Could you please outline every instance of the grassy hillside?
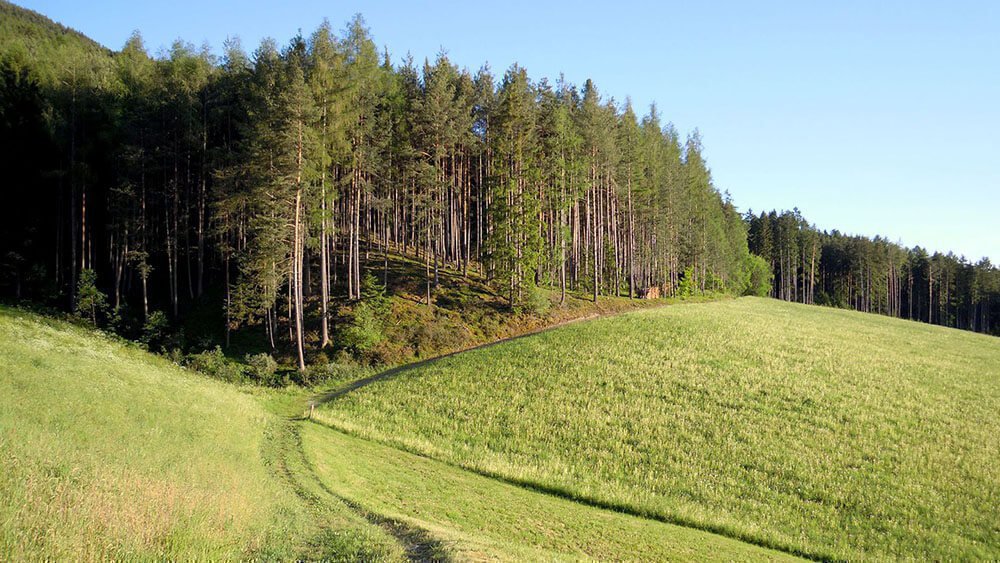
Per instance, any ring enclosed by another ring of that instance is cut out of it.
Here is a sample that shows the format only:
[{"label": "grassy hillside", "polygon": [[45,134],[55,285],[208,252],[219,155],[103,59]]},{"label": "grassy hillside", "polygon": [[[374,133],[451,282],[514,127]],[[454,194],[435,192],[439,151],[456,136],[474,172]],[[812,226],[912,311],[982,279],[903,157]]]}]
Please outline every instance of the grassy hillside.
[{"label": "grassy hillside", "polygon": [[247,558],[413,559],[782,559],[785,552],[822,558],[996,558],[1000,552],[1000,474],[994,462],[1000,455],[1000,343],[994,338],[867,315],[753,298],[646,310],[561,328],[398,371],[395,377],[353,391],[320,408],[315,418],[355,435],[286,417],[300,411],[305,390],[250,393],[177,368],[165,360],[75,326],[0,307],[0,550],[12,559]]},{"label": "grassy hillside", "polygon": [[302,408],[305,389],[270,391],[236,388],[181,369],[157,357],[75,326],[16,310],[0,308],[0,481],[0,553],[15,560],[58,559],[326,559],[343,560],[468,559],[535,560],[613,558],[673,560],[721,556],[733,559],[786,559],[786,555],[710,533],[603,510],[480,476],[465,470],[293,419]]},{"label": "grassy hillside", "polygon": [[673,522],[683,523],[804,555],[827,558],[944,557],[1000,558],[1000,418],[1000,339],[871,315],[750,298],[734,301],[670,307],[579,324],[432,362],[353,392],[324,406],[318,414],[327,424],[487,474]]},{"label": "grassy hillside", "polygon": [[303,445],[312,468],[325,486],[368,511],[428,531],[440,547],[441,553],[462,560],[496,559],[518,561],[579,560],[589,558],[601,560],[790,560],[786,554],[771,551],[718,535],[592,507],[491,479],[436,461],[353,437],[312,423],[302,428]]},{"label": "grassy hillside", "polygon": [[334,499],[326,498],[290,454],[295,448],[287,422],[267,413],[256,398],[220,383],[184,371],[159,358],[64,323],[0,307],[0,554],[12,560],[74,559],[218,559],[318,557],[396,557],[403,555],[392,539]]}]

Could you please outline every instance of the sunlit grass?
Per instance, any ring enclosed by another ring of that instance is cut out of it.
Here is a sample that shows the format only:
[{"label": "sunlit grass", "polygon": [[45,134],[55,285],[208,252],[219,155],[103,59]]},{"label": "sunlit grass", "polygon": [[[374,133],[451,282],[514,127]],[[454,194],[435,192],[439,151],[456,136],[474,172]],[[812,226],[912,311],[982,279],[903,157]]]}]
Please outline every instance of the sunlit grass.
[{"label": "sunlit grass", "polygon": [[336,504],[320,509],[308,503],[294,485],[295,469],[285,461],[290,446],[282,433],[285,422],[267,412],[255,398],[226,385],[182,370],[162,359],[79,328],[0,307],[0,560],[65,560],[294,558],[299,555],[362,557],[395,555],[374,529]]},{"label": "sunlit grass", "polygon": [[675,306],[580,324],[447,358],[351,393],[321,409],[317,415],[328,424],[468,468],[637,513],[707,529],[809,556],[828,558],[1000,558],[1000,340],[971,333],[852,312],[747,298],[728,302]]},{"label": "sunlit grass", "polygon": [[325,486],[370,511],[428,531],[442,543],[445,553],[459,560],[494,559],[518,561],[576,560],[589,559],[610,560],[791,560],[790,556],[710,533],[592,507],[491,479],[439,462],[351,436],[314,424],[302,427],[303,444],[312,468]]}]

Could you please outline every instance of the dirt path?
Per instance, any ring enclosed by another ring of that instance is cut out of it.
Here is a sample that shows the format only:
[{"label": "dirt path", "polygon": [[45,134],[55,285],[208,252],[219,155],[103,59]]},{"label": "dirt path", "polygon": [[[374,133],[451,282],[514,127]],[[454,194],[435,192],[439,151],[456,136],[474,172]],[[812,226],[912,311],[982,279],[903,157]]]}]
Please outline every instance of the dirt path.
[{"label": "dirt path", "polygon": [[354,502],[335,493],[317,475],[315,469],[305,453],[299,426],[306,421],[295,420],[292,433],[294,441],[295,455],[299,456],[299,462],[302,466],[303,472],[330,499],[335,499],[372,524],[381,527],[402,546],[406,560],[413,562],[441,562],[450,560],[442,543],[424,529],[412,526],[402,521],[382,516],[371,512]]}]

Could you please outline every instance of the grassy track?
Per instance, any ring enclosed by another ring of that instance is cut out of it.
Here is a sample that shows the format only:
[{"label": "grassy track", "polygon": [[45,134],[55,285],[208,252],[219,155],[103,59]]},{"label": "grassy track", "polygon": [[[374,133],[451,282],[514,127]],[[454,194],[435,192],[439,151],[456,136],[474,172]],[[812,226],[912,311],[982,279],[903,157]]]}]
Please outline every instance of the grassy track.
[{"label": "grassy track", "polygon": [[291,454],[297,451],[286,421],[267,412],[258,400],[229,386],[184,371],[159,358],[62,323],[0,307],[0,550],[1,558],[13,560],[202,559],[288,559],[297,557],[402,558],[402,552],[394,539],[347,508],[327,498]]},{"label": "grassy track", "polygon": [[591,507],[497,481],[452,466],[344,434],[316,424],[302,426],[303,445],[310,464],[320,481],[331,491],[370,511],[425,530],[441,540],[442,551],[460,560],[493,559],[521,561],[598,559],[603,560],[790,560],[786,554],[771,551],[717,535]]},{"label": "grassy track", "polygon": [[1000,549],[1000,342],[997,338],[870,315],[756,299],[670,307],[575,325],[440,360],[353,392],[324,406],[317,414],[327,424],[461,466],[579,498],[701,528],[806,555],[825,558],[998,558]]}]

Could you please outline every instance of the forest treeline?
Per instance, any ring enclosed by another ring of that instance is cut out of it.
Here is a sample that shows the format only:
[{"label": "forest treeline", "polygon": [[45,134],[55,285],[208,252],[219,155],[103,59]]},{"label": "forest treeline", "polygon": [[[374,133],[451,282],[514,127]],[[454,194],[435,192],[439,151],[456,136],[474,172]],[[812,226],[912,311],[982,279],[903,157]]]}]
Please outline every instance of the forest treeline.
[{"label": "forest treeline", "polygon": [[[602,97],[594,84],[531,79],[517,64],[496,77],[487,65],[474,72],[453,65],[445,54],[419,64],[408,57],[394,63],[389,53],[379,52],[359,15],[337,34],[328,23],[282,47],[267,39],[250,55],[235,40],[226,43],[221,57],[179,41],[159,56],[150,56],[137,33],[115,53],[34,13],[3,3],[0,42],[3,101],[0,139],[11,205],[5,206],[1,289],[5,294],[75,308],[96,320],[101,314],[122,326],[140,326],[158,313],[176,319],[209,295],[220,301],[226,333],[252,324],[264,327],[273,346],[289,345],[302,368],[307,331],[317,333],[317,347],[330,345],[333,308],[362,299],[366,265],[378,256],[405,255],[423,262],[424,303],[432,307],[442,268],[484,278],[515,308],[531,304],[538,286],[598,295],[649,296],[706,292],[767,292],[772,268],[776,275],[775,296],[883,311],[875,282],[847,273],[849,283],[836,282],[834,246],[825,239],[810,264],[807,298],[801,248],[780,243],[748,247],[747,224],[730,199],[714,186],[697,131],[684,138],[652,107],[641,117],[631,105]],[[983,280],[974,296],[939,274],[933,281],[952,293],[931,314],[918,306],[912,317],[985,331],[996,326],[996,269],[980,264]],[[979,306],[968,322],[946,303]],[[903,312],[896,293],[886,303],[885,312]],[[859,246],[841,245],[852,257]]]},{"label": "forest treeline", "polygon": [[881,237],[848,236],[836,230],[828,232],[819,230],[804,219],[798,210],[746,215],[750,251],[767,261],[775,277],[769,295],[779,299],[845,308],[987,333],[997,333],[1000,328],[1000,270],[986,258],[974,263],[950,253],[929,253],[921,247],[908,248]]}]

